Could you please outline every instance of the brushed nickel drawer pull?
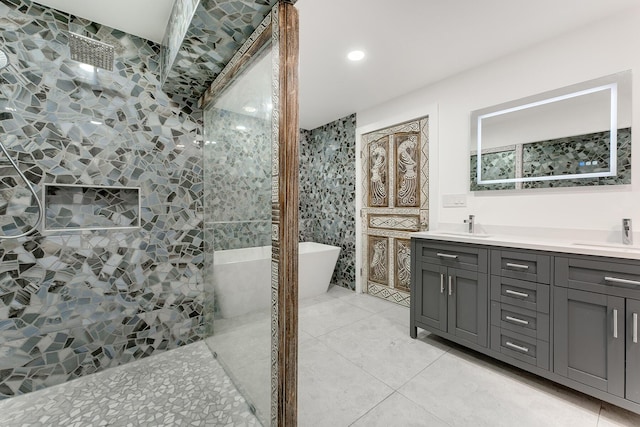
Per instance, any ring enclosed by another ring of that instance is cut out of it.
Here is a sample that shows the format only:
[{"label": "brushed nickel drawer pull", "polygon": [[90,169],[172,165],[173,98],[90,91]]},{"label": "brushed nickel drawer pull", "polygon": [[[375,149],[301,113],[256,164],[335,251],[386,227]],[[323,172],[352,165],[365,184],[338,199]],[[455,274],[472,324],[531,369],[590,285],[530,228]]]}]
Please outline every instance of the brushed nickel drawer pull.
[{"label": "brushed nickel drawer pull", "polygon": [[451,259],[457,259],[458,257],[458,255],[455,255],[443,253],[437,253],[436,255],[439,257]]},{"label": "brushed nickel drawer pull", "polygon": [[440,273],[440,290],[441,294],[444,294],[444,273]]},{"label": "brushed nickel drawer pull", "polygon": [[506,263],[506,267],[512,268],[515,269],[521,269],[528,270],[530,266],[526,265],[511,263]]},{"label": "brushed nickel drawer pull", "polygon": [[618,338],[618,311],[617,309],[613,309],[613,338]]},{"label": "brushed nickel drawer pull", "polygon": [[523,298],[528,298],[529,296],[529,294],[515,291],[508,289],[506,289],[505,292],[506,293],[510,295],[511,295]]},{"label": "brushed nickel drawer pull", "polygon": [[638,343],[638,315],[637,313],[633,313],[633,337],[633,343]]},{"label": "brushed nickel drawer pull", "polygon": [[529,351],[530,350],[526,347],[520,346],[513,343],[509,341],[508,340],[505,344],[506,346],[523,352],[528,353]]},{"label": "brushed nickel drawer pull", "polygon": [[448,293],[450,297],[452,294],[452,276],[449,276],[448,279]]},{"label": "brushed nickel drawer pull", "polygon": [[636,281],[627,279],[624,279],[612,277],[606,277],[603,279],[607,282],[615,283],[620,284],[624,284],[631,285],[640,286],[640,281]]},{"label": "brushed nickel drawer pull", "polygon": [[506,316],[505,319],[509,321],[525,325],[529,325],[529,321],[528,321],[510,316]]}]

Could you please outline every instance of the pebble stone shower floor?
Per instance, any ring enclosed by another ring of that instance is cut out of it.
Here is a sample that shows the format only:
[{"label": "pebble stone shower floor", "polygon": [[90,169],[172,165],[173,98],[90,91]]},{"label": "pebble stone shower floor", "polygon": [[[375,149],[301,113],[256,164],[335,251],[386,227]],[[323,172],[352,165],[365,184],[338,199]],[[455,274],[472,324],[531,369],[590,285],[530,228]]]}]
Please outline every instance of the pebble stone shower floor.
[{"label": "pebble stone shower floor", "polygon": [[154,356],[32,393],[0,401],[0,427],[45,427],[53,426],[76,427],[111,426],[260,426],[259,422],[250,411],[247,403],[237,390],[204,342],[198,342]]}]

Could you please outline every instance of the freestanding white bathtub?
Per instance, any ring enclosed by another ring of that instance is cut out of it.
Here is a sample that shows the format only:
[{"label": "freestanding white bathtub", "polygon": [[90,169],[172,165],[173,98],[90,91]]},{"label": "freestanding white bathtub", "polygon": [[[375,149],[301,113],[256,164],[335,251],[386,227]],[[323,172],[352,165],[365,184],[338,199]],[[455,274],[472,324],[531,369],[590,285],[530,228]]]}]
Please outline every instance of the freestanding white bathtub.
[{"label": "freestanding white bathtub", "polygon": [[[271,246],[258,247],[218,251],[214,253],[213,281],[215,296],[222,317],[228,318],[268,309],[271,301]],[[299,299],[303,299],[317,296],[327,291],[340,251],[340,247],[311,242],[299,243]]]}]

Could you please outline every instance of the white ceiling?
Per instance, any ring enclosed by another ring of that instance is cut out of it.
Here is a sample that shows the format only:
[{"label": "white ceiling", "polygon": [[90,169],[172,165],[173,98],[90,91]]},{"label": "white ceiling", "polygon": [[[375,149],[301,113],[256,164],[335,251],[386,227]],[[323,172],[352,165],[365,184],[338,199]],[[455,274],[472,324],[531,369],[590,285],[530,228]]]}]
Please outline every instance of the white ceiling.
[{"label": "white ceiling", "polygon": [[[466,70],[550,38],[629,7],[638,5],[638,0],[366,0],[299,0],[296,5],[300,13],[300,115],[302,128],[312,129],[348,114],[366,109]],[[365,50],[369,56],[359,63],[349,63],[345,58],[348,51],[355,48]]]},{"label": "white ceiling", "polygon": [[[346,115],[372,107],[416,89],[580,27],[639,4],[637,0],[345,0],[298,0],[296,5],[300,12],[300,123],[303,128],[312,129]],[[173,0],[37,0],[37,2],[155,41],[161,42]],[[346,53],[355,48],[365,50],[368,56],[359,63],[347,62]]]},{"label": "white ceiling", "polygon": [[170,14],[176,0],[34,0],[34,2],[60,10],[137,36],[160,43],[163,38]]}]

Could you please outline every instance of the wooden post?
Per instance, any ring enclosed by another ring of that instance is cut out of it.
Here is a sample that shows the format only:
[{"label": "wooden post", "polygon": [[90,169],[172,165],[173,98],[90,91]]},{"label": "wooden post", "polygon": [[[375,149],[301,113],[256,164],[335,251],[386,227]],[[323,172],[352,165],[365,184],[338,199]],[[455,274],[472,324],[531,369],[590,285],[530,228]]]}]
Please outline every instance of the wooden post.
[{"label": "wooden post", "polygon": [[298,89],[299,26],[298,13],[292,3],[282,0],[279,4],[279,75],[280,91],[279,116],[279,216],[278,327],[279,342],[278,347],[278,384],[277,425],[289,427],[297,425],[298,307],[298,273],[299,159],[299,112]]}]

